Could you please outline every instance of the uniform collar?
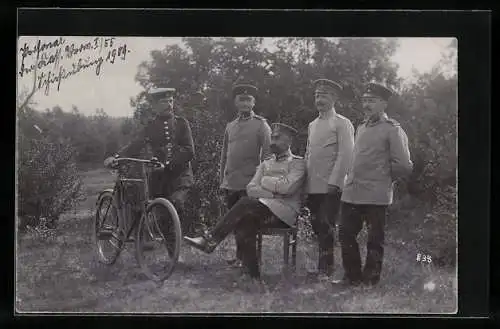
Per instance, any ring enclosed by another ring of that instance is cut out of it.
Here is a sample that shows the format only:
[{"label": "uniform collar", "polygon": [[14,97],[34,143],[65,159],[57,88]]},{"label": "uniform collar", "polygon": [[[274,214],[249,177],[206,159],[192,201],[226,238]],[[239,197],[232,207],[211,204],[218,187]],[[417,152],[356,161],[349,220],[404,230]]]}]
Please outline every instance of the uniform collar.
[{"label": "uniform collar", "polygon": [[290,149],[289,149],[283,153],[279,155],[275,155],[276,162],[277,161],[283,161],[289,158],[292,154]]},{"label": "uniform collar", "polygon": [[174,119],[176,117],[175,114],[173,114],[170,116],[169,116],[165,114],[160,114],[155,117],[157,118],[164,121],[168,121]]},{"label": "uniform collar", "polygon": [[322,120],[329,119],[335,116],[336,112],[335,108],[332,107],[332,109],[328,111],[323,113],[321,112],[319,112],[318,117],[320,119],[324,119]]},{"label": "uniform collar", "polygon": [[377,113],[372,115],[365,118],[363,122],[368,125],[374,125],[380,122],[383,122],[389,119],[386,113],[384,112],[381,113]]},{"label": "uniform collar", "polygon": [[247,116],[243,116],[241,112],[239,113],[238,114],[238,120],[240,121],[244,120],[242,121],[248,120],[254,117],[255,115],[254,111],[252,109],[252,112],[251,110]]}]

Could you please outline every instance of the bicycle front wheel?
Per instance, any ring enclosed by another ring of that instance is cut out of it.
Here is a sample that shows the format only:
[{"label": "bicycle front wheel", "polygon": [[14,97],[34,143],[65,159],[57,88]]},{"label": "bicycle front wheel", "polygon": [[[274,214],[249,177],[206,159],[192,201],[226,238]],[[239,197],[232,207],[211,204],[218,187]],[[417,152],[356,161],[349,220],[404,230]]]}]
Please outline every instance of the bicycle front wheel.
[{"label": "bicycle front wheel", "polygon": [[96,213],[94,217],[92,233],[99,261],[107,265],[111,265],[114,264],[121,250],[121,246],[116,246],[113,242],[113,234],[117,234],[119,231],[119,224],[118,213],[113,201],[113,194],[112,190],[106,190],[98,197]]},{"label": "bicycle front wheel", "polygon": [[172,273],[177,263],[180,250],[182,232],[178,214],[171,202],[163,198],[156,198],[147,207],[140,221],[139,226],[136,232],[136,258],[142,270],[147,277],[152,280],[158,282],[166,280]]}]

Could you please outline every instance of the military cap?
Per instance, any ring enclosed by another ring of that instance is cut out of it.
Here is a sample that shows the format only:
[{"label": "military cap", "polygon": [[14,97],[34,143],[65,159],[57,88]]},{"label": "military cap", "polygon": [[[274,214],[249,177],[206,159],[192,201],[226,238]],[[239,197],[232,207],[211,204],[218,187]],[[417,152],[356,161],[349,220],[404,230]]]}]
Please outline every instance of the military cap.
[{"label": "military cap", "polygon": [[298,131],[294,128],[288,125],[281,123],[273,123],[272,126],[272,132],[275,133],[284,133],[292,137],[295,137],[298,133]]},{"label": "military cap", "polygon": [[257,87],[254,86],[249,84],[236,84],[238,85],[234,85],[232,92],[233,92],[233,98],[237,96],[235,95],[247,94],[252,96],[255,98],[256,98],[258,90]]},{"label": "military cap", "polygon": [[174,88],[151,88],[148,92],[148,96],[155,99],[160,99],[165,97],[174,96],[176,89]]},{"label": "military cap", "polygon": [[332,92],[337,93],[337,94],[342,92],[343,88],[341,84],[331,80],[327,79],[318,79],[313,82],[315,89],[324,92]]},{"label": "military cap", "polygon": [[369,83],[366,87],[364,92],[363,97],[374,97],[372,96],[378,97],[386,101],[393,95],[393,91],[392,91],[388,88],[380,84],[374,83]]}]

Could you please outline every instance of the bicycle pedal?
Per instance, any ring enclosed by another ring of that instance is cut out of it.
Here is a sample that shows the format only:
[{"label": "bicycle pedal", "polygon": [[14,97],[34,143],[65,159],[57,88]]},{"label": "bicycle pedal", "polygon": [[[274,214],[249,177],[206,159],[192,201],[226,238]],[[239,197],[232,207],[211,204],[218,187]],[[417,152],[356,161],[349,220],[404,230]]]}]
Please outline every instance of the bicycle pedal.
[{"label": "bicycle pedal", "polygon": [[113,232],[109,241],[113,247],[117,249],[121,249],[123,247],[123,243],[124,243],[122,239],[115,233],[117,232]]},{"label": "bicycle pedal", "polygon": [[98,239],[101,240],[109,240],[113,235],[113,231],[101,231],[99,232],[98,233]]},{"label": "bicycle pedal", "polygon": [[111,238],[110,243],[113,247],[117,249],[121,249],[123,246],[123,241],[119,240],[112,239]]}]

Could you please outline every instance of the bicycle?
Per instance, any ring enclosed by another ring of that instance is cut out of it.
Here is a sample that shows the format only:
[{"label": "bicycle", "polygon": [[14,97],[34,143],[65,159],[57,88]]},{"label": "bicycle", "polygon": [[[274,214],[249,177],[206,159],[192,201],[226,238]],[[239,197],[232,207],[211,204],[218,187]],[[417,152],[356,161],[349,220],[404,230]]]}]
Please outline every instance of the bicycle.
[{"label": "bicycle", "polygon": [[[96,247],[99,261],[107,265],[113,265],[123,249],[126,242],[135,242],[135,253],[136,259],[144,274],[150,279],[157,282],[161,282],[167,279],[172,273],[177,263],[179,255],[182,233],[178,214],[173,204],[165,198],[149,199],[149,190],[151,174],[155,169],[163,169],[164,165],[155,158],[148,160],[133,158],[115,158],[115,164],[111,169],[118,169],[118,174],[113,189],[107,189],[100,192],[96,204],[96,213],[93,219],[93,239]],[[159,274],[155,273],[156,267],[148,264],[145,252],[156,242],[160,242],[160,246],[166,247],[166,252],[161,253],[161,256],[169,256],[171,261],[159,267]],[[141,164],[141,178],[126,178],[126,163]],[[143,188],[143,194],[135,198],[135,208],[127,196],[127,192],[140,192],[140,184]],[[130,238],[135,230],[135,239]],[[111,219],[110,223],[106,223],[107,219]]]}]

